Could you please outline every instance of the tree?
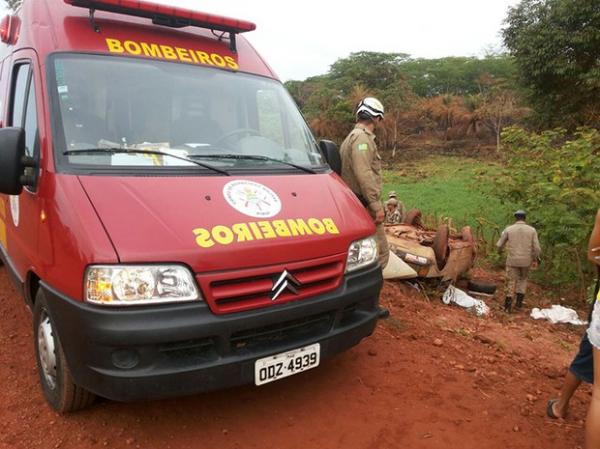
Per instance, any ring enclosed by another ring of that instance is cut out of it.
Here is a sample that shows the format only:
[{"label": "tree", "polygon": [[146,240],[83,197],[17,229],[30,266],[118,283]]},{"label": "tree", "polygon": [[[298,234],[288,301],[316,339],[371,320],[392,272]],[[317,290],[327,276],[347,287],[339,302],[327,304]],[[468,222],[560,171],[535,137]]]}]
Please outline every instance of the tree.
[{"label": "tree", "polygon": [[517,6],[510,9],[503,31],[504,42],[514,57],[519,70],[520,81],[528,91],[529,100],[536,111],[538,120],[541,125],[549,127],[557,125],[567,126],[571,128],[584,124],[600,127],[600,6],[597,0],[523,0]]},{"label": "tree", "polygon": [[353,53],[348,57],[337,60],[331,67],[329,75],[330,79],[342,90],[344,94],[349,94],[352,88],[358,83],[373,91],[382,91],[403,77],[400,70],[400,64],[408,59],[408,55],[400,53],[389,53],[369,52],[366,51],[362,52]]},{"label": "tree", "polygon": [[579,281],[581,287],[587,287],[591,278],[591,266],[585,262],[587,251],[587,242],[600,199],[597,174],[600,170],[600,159],[597,154],[600,143],[600,132],[593,129],[582,129],[570,135],[563,128],[536,133],[512,126],[503,132],[504,155],[506,160],[504,173],[494,178],[498,196],[525,209],[539,232],[543,250],[544,268],[536,275],[545,277],[544,281],[556,284],[570,284]]},{"label": "tree", "polygon": [[518,98],[514,91],[500,87],[496,87],[487,94],[482,96],[483,100],[478,110],[478,115],[485,126],[494,134],[496,141],[496,151],[499,152],[501,144],[501,135],[504,128],[515,123],[518,119],[523,117],[526,113],[526,109],[519,106]]},{"label": "tree", "polygon": [[439,95],[464,95],[480,93],[481,88],[478,81],[483,75],[491,79],[498,79],[513,80],[515,73],[515,66],[512,58],[503,54],[491,55],[481,59],[471,57],[448,57],[437,59],[412,59],[401,63],[401,72],[417,95],[424,97],[431,97]]},{"label": "tree", "polygon": [[6,5],[10,10],[15,11],[21,6],[22,2],[22,0],[5,0]]}]

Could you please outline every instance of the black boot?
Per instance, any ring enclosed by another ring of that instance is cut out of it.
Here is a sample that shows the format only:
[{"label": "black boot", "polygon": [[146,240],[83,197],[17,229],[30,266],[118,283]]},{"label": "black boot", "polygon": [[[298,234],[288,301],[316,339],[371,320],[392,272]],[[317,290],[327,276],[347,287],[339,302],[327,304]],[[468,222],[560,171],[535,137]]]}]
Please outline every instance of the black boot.
[{"label": "black boot", "polygon": [[525,295],[521,293],[517,293],[516,298],[516,309],[521,309],[523,305],[524,296]]},{"label": "black boot", "polygon": [[505,301],[504,310],[507,313],[511,313],[512,311],[512,297],[506,297]]}]

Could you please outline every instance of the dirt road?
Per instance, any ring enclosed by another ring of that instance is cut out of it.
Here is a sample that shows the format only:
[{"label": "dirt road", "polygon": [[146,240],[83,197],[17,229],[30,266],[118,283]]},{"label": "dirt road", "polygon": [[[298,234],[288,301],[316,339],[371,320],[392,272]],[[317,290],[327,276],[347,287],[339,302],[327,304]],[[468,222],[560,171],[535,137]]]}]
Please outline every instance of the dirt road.
[{"label": "dirt road", "polygon": [[583,421],[589,398],[589,386],[577,393],[568,420],[560,422],[548,420],[544,413],[547,397],[556,395],[566,365],[576,347],[580,331],[535,323],[521,314],[501,324],[498,318],[478,319],[461,310],[427,302],[407,286],[387,284],[381,301],[392,309],[392,319],[380,324],[376,334],[354,349],[310,372],[258,388],[248,387],[178,399],[129,404],[101,401],[90,410],[64,417],[55,414],[44,403],[35,371],[30,314],[9,284],[5,268],[0,268],[0,375],[3,384],[0,399],[0,449],[67,448],[260,448],[297,449],[328,448],[418,449],[433,448],[524,448],[567,449],[583,445]]}]

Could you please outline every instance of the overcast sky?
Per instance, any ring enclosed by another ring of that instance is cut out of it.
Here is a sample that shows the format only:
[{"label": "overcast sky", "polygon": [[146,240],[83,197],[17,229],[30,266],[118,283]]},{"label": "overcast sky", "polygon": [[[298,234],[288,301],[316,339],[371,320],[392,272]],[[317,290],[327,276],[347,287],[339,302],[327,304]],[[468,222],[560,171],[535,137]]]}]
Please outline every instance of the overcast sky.
[{"label": "overcast sky", "polygon": [[320,0],[287,1],[211,0],[153,0],[161,3],[180,6],[252,21],[257,24],[257,30],[246,35],[249,40],[266,59],[282,80],[300,79],[325,73],[333,62],[354,52],[363,50],[407,53],[415,57],[433,58],[447,56],[478,56],[483,54],[486,47],[501,47],[500,30],[509,6],[517,4],[519,0],[398,0],[394,1]]}]

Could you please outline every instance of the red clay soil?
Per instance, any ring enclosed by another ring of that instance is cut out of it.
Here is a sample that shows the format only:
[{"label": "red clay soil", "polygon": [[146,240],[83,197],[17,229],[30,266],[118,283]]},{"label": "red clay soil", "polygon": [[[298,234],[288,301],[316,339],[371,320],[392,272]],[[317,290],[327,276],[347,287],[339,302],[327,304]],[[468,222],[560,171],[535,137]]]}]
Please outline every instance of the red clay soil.
[{"label": "red clay soil", "polygon": [[567,364],[575,350],[582,330],[534,322],[523,313],[508,318],[496,310],[498,305],[492,301],[493,315],[487,318],[477,318],[458,308],[445,306],[436,300],[430,303],[412,288],[403,284],[386,284],[381,302],[392,310],[392,318],[380,324],[375,334],[357,347],[309,372],[258,388],[251,386],[185,398],[128,404],[100,401],[92,409],[72,415],[60,416],[49,409],[42,398],[34,362],[30,314],[9,283],[5,268],[0,268],[0,375],[3,390],[0,396],[0,449],[65,448],[258,448],[263,449],[370,448],[374,449],[477,448],[497,449],[514,448],[570,449],[583,446],[583,424],[591,390],[587,386],[576,394],[568,420],[560,422],[545,417],[546,399],[556,396]]}]

